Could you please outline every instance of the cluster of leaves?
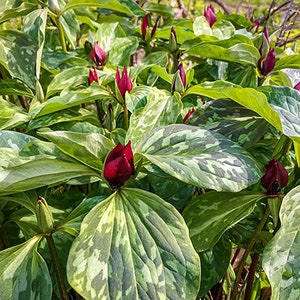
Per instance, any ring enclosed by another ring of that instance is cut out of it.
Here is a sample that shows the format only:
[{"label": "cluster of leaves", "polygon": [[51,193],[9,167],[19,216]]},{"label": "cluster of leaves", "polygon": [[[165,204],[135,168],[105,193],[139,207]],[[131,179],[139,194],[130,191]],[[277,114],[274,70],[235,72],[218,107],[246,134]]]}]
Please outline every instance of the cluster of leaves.
[{"label": "cluster of leaves", "polygon": [[[274,46],[277,38],[241,15],[216,13],[211,5],[204,14],[193,19],[176,18],[172,7],[150,2],[127,0],[78,0],[20,1],[8,0],[1,9],[0,22],[0,287],[1,299],[65,299],[69,297],[91,299],[192,299],[204,297],[217,284],[217,293],[258,299],[272,286],[272,299],[291,299],[300,292],[298,246],[300,187],[300,93],[294,79],[288,76],[286,69],[300,69],[300,55]],[[275,176],[264,176],[263,185],[268,187],[283,182],[286,187],[276,186],[276,198],[270,199],[259,182],[269,161],[275,161]],[[283,164],[289,177],[280,178]],[[252,261],[248,275],[245,267],[250,256]]]}]

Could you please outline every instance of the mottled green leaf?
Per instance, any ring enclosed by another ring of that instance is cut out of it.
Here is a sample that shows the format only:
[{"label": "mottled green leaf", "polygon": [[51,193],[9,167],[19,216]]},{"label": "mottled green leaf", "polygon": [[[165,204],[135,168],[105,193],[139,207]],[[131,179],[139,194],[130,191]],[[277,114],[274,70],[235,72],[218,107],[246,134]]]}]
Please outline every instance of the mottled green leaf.
[{"label": "mottled green leaf", "polygon": [[15,1],[11,1],[12,6],[8,4],[8,1],[5,1],[5,4],[1,2],[0,15],[0,23],[2,23],[11,19],[16,18],[21,16],[25,16],[32,11],[37,7],[37,4],[23,1],[24,2],[19,2],[20,6],[15,7],[16,2]]},{"label": "mottled green leaf", "polygon": [[26,83],[30,88],[35,89],[35,65],[37,54],[37,45],[33,38],[27,34],[20,31],[14,30],[2,30],[0,33],[0,62],[9,72],[13,77],[17,77],[26,82]]},{"label": "mottled green leaf", "polygon": [[214,191],[210,191],[192,200],[184,209],[183,216],[189,228],[190,236],[194,246],[197,251],[204,251],[213,247],[217,242],[225,231],[240,221],[252,212],[257,201],[265,197],[264,193],[258,192],[223,193],[225,192],[219,193]]},{"label": "mottled green leaf", "polygon": [[40,73],[42,54],[44,45],[45,37],[46,25],[48,13],[48,9],[39,9],[34,11],[33,11],[29,14],[28,14],[24,20],[23,29],[23,31],[32,37],[35,41],[38,49],[37,48],[35,67],[35,75],[37,80],[41,79],[40,78]]},{"label": "mottled green leaf", "polygon": [[99,118],[94,114],[94,112],[83,108],[75,107],[70,107],[72,108],[60,110],[56,112],[38,117],[30,121],[28,125],[28,131],[39,128],[52,126],[60,130],[68,130],[67,128],[73,127],[66,125],[69,123],[85,121],[93,124],[98,125],[99,130],[101,130]]},{"label": "mottled green leaf", "polygon": [[113,40],[110,51],[109,52],[108,63],[112,63],[110,64],[115,65],[128,66],[130,63],[131,55],[136,51],[139,45],[138,40],[136,37],[132,36],[131,37],[117,38]]},{"label": "mottled green leaf", "polygon": [[173,8],[169,5],[167,5],[159,3],[149,2],[147,1],[143,7],[143,9],[147,12],[156,14],[161,16],[165,18],[173,18],[174,16],[174,12]]},{"label": "mottled green leaf", "polygon": [[139,153],[166,173],[186,183],[205,188],[213,189],[217,190],[238,191],[258,181],[261,175],[259,167],[245,150],[236,144],[219,134],[193,126],[181,125],[177,124],[158,128],[153,130],[145,135],[136,145],[133,144],[135,153]]},{"label": "mottled green leaf", "polygon": [[74,158],[82,163],[99,171],[102,171],[103,163],[106,156],[109,152],[113,149],[114,145],[109,139],[102,135],[97,133],[83,133],[64,131],[54,131],[50,132],[39,132],[39,135],[47,139],[53,143],[64,153]]},{"label": "mottled green leaf", "polygon": [[67,267],[68,280],[75,290],[85,298],[90,299],[147,299],[155,300],[170,299],[195,299],[198,291],[200,274],[199,257],[193,248],[188,236],[188,231],[180,214],[170,205],[154,194],[139,189],[121,189],[99,204],[90,211],[83,221],[79,235],[75,240],[70,251]]},{"label": "mottled green leaf", "polygon": [[21,149],[29,142],[36,140],[36,138],[32,136],[17,132],[14,131],[2,130],[0,132],[0,148],[6,148]]},{"label": "mottled green leaf", "polygon": [[75,66],[76,67],[69,68],[64,70],[56,75],[53,79],[49,84],[47,88],[47,92],[46,97],[48,98],[53,95],[63,90],[83,84],[87,84],[88,82],[88,77],[89,71],[87,67]]},{"label": "mottled green leaf", "polygon": [[12,247],[0,252],[0,267],[1,271],[0,275],[1,299],[6,300],[12,300],[10,299],[18,300],[29,299],[52,300],[52,284],[49,272],[46,264],[43,258],[37,251],[37,246],[42,237],[43,236],[36,236],[20,245]]},{"label": "mottled green leaf", "polygon": [[144,134],[156,127],[170,124],[175,123],[182,108],[182,104],[178,94],[170,95],[172,94],[164,90],[159,90],[154,87],[147,97],[147,103],[145,107],[134,111],[130,119],[130,124],[126,138],[127,142],[129,140],[134,144],[138,142],[142,138]]},{"label": "mottled green leaf", "polygon": [[252,111],[229,99],[217,99],[219,100],[210,101],[194,112],[191,117],[187,120],[186,124],[196,126],[202,125],[205,128],[220,133],[245,148],[248,148],[253,145],[261,139],[265,133],[268,126],[268,123],[261,117]]},{"label": "mottled green leaf", "polygon": [[21,125],[29,121],[30,118],[28,114],[20,107],[1,99],[1,96],[0,98],[0,109],[1,113],[0,118],[0,130],[16,128],[16,127]]},{"label": "mottled green leaf", "polygon": [[11,165],[7,168],[0,170],[0,195],[4,195],[11,194],[49,185],[53,184],[57,184],[70,179],[86,175],[97,176],[98,174],[91,169],[81,164],[59,160],[54,157],[49,156],[37,155],[38,156],[26,157],[12,157]]},{"label": "mottled green leaf", "polygon": [[39,105],[34,108],[30,111],[31,115],[35,118],[38,117],[65,109],[85,103],[94,101],[103,98],[110,97],[109,92],[103,88],[99,86],[89,86],[91,87],[84,89],[86,90],[70,91],[65,94],[60,96],[56,96],[51,98]]},{"label": "mottled green leaf", "polygon": [[0,82],[0,95],[20,95],[32,98],[33,97],[33,93],[32,92],[25,83],[16,79],[2,79]]},{"label": "mottled green leaf", "polygon": [[299,272],[300,266],[300,258],[299,254],[300,242],[300,237],[299,233],[300,229],[300,185],[289,192],[284,198],[281,207],[280,213],[281,227],[266,247],[263,254],[263,267],[271,284],[272,290],[272,294],[271,299],[276,300],[282,299],[289,300],[298,299],[300,287],[300,276]]}]

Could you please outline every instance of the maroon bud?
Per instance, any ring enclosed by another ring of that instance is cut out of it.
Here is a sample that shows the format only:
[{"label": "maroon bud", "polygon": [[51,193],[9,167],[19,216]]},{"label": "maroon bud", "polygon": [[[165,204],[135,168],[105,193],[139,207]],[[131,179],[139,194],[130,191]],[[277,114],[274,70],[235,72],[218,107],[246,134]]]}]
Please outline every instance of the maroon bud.
[{"label": "maroon bud", "polygon": [[214,10],[212,5],[210,4],[209,6],[204,9],[204,15],[206,19],[210,26],[211,28],[213,25],[217,20]]},{"label": "maroon bud", "polygon": [[276,159],[272,159],[265,167],[266,171],[265,170],[265,174],[261,179],[261,183],[263,187],[267,190],[266,192],[267,196],[272,198],[276,197],[280,194],[281,188],[285,187],[287,185],[288,181],[288,174],[286,170],[282,164],[278,161]]},{"label": "maroon bud", "polygon": [[177,92],[182,93],[185,91],[186,85],[186,74],[183,67],[182,62],[178,67],[176,72],[173,77],[172,82],[172,91],[176,91]]},{"label": "maroon bud", "polygon": [[274,50],[275,49],[270,49],[267,54],[266,58],[264,60],[261,55],[258,64],[258,68],[261,74],[261,75],[266,76],[273,70],[275,65],[276,61]]},{"label": "maroon bud", "polygon": [[144,38],[146,37],[147,29],[149,26],[149,22],[148,17],[149,19],[149,14],[146,14],[143,18],[141,28],[142,34]]},{"label": "maroon bud", "polygon": [[135,171],[134,167],[133,154],[131,147],[130,141],[125,147],[119,142],[116,147],[110,152],[106,159],[104,166],[104,171],[103,175],[109,184],[112,188],[119,188],[124,185],[125,181],[126,181],[133,175]]},{"label": "maroon bud", "polygon": [[182,64],[181,62],[180,65],[178,67],[179,72],[182,83],[185,88],[186,86],[186,74]]},{"label": "maroon bud", "polygon": [[183,119],[183,122],[186,122],[191,116],[195,111],[195,109],[193,108],[191,109],[190,109]]},{"label": "maroon bud", "polygon": [[123,99],[125,99],[126,90],[128,92],[130,92],[131,91],[133,86],[127,71],[126,67],[125,65],[122,73],[122,77],[120,77],[120,73],[117,67],[116,72],[116,85]]},{"label": "maroon bud", "polygon": [[157,29],[158,24],[159,20],[159,17],[157,17],[156,21],[153,28],[152,27],[151,34],[151,39],[153,37]]},{"label": "maroon bud", "polygon": [[294,90],[295,89],[299,91],[300,91],[300,82],[299,82],[294,86]]},{"label": "maroon bud", "polygon": [[268,31],[267,27],[264,27],[263,32],[264,35],[268,43],[270,42],[269,37]]},{"label": "maroon bud", "polygon": [[98,84],[99,77],[98,79],[98,74],[96,70],[97,69],[90,69],[89,72],[88,81],[90,86],[92,82],[97,82]]},{"label": "maroon bud", "polygon": [[98,42],[96,42],[95,41],[94,46],[90,54],[90,59],[95,63],[97,67],[99,67],[103,65],[106,59],[106,53],[98,44]]}]

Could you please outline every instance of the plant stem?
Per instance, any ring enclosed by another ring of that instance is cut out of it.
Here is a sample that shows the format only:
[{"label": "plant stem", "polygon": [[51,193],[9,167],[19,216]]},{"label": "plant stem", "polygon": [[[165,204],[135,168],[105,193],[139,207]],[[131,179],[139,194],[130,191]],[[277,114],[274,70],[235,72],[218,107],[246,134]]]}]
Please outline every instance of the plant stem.
[{"label": "plant stem", "polygon": [[55,272],[58,285],[61,298],[61,300],[68,300],[68,294],[66,290],[64,280],[59,264],[57,253],[54,241],[52,235],[52,234],[48,235],[45,235],[50,252],[53,262]]},{"label": "plant stem", "polygon": [[59,33],[59,37],[63,52],[67,52],[67,49],[65,40],[64,33],[62,25],[60,21],[60,16],[56,16],[55,19],[56,19],[56,23]]},{"label": "plant stem", "polygon": [[232,298],[230,299],[234,300],[237,299],[238,294],[238,290],[239,284],[243,270],[246,260],[252,249],[255,244],[257,237],[260,233],[264,226],[269,216],[270,212],[270,210],[268,206],[267,207],[264,214],[257,228],[253,234],[247,248],[246,248],[242,258],[239,264],[238,270],[236,276],[236,278],[232,294]]},{"label": "plant stem", "polygon": [[261,256],[257,253],[254,253],[252,257],[252,259],[248,275],[247,279],[247,283],[246,288],[244,300],[250,300],[251,298],[251,293],[254,279],[255,275],[255,273],[259,260],[259,256]]},{"label": "plant stem", "polygon": [[124,129],[127,130],[128,130],[129,124],[129,119],[128,121],[129,117],[128,114],[128,110],[125,104],[124,103],[123,108],[124,116],[123,114],[124,120]]}]

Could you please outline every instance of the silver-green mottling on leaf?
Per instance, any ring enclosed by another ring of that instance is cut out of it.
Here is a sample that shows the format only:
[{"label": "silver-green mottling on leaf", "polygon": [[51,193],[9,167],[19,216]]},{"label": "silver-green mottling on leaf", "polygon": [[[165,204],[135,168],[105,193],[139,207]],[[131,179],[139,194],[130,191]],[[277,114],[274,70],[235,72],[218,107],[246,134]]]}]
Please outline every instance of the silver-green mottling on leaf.
[{"label": "silver-green mottling on leaf", "polygon": [[280,300],[278,299],[290,300],[299,299],[300,279],[300,237],[299,233],[300,229],[300,186],[297,186],[286,195],[283,200],[279,216],[281,221],[281,227],[266,247],[263,254],[263,267],[271,284],[272,290],[272,300]]},{"label": "silver-green mottling on leaf", "polygon": [[257,182],[261,175],[260,168],[253,159],[245,150],[222,135],[198,127],[178,124],[156,128],[147,134],[135,145],[134,152],[138,153],[154,164],[166,173],[186,183],[205,188],[230,191],[238,191]]},{"label": "silver-green mottling on leaf", "polygon": [[183,219],[175,208],[154,194],[141,190],[124,188],[100,203],[90,211],[83,221],[79,235],[75,240],[70,251],[67,267],[68,280],[73,288],[86,299],[146,299],[150,300],[173,299],[195,299],[199,288],[200,266],[199,258],[192,245],[188,236],[188,231]]}]

